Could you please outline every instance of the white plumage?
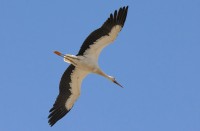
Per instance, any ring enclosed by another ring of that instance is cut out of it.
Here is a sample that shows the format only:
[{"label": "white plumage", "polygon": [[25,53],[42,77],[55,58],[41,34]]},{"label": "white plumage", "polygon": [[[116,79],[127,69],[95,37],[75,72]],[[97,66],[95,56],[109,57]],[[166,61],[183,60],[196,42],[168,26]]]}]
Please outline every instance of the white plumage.
[{"label": "white plumage", "polygon": [[84,56],[89,57],[87,58],[92,58],[94,59],[96,63],[98,63],[98,59],[99,55],[103,48],[112,43],[116,38],[122,27],[118,25],[114,26],[109,34],[102,37],[95,42],[93,42],[95,43],[89,46],[91,47],[86,50],[85,51]]},{"label": "white plumage", "polygon": [[49,124],[52,126],[59,120],[69,112],[78,98],[80,94],[81,90],[81,85],[82,81],[89,73],[93,73],[101,75],[110,80],[116,84],[122,87],[115,79],[114,77],[110,76],[105,73],[99,68],[98,61],[99,54],[101,53],[102,49],[114,41],[124,25],[126,18],[128,10],[128,6],[126,7],[120,8],[119,11],[115,10],[114,14],[110,14],[110,16],[104,23],[100,28],[92,32],[86,39],[82,45],[77,55],[72,55],[68,54],[64,55],[61,53],[57,51],[55,51],[56,54],[62,57],[63,57],[65,62],[70,63],[70,65],[66,70],[61,78],[60,84],[59,87],[59,94],[53,106],[50,111],[50,115],[48,116],[49,120]]},{"label": "white plumage", "polygon": [[71,78],[72,82],[71,80],[70,85],[71,87],[75,87],[70,89],[69,89],[73,95],[70,96],[66,102],[65,105],[68,110],[70,110],[77,99],[80,95],[81,90],[80,86],[81,87],[82,80],[85,78],[88,73],[88,72],[83,71],[77,68],[71,73]]}]

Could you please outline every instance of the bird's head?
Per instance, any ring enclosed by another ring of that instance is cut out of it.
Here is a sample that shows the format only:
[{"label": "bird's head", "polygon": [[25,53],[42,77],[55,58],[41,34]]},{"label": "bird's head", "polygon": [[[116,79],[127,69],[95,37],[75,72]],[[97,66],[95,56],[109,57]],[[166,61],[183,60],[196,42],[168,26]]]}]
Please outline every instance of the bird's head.
[{"label": "bird's head", "polygon": [[117,82],[115,78],[111,76],[109,76],[109,79],[114,83],[123,88],[123,86]]}]

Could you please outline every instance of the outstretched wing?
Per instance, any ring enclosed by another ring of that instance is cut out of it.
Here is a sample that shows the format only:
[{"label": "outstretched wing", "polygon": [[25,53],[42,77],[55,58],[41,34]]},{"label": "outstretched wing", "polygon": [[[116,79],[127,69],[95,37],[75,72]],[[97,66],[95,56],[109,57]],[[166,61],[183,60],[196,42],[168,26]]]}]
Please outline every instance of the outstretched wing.
[{"label": "outstretched wing", "polygon": [[110,14],[110,16],[104,23],[100,28],[92,32],[86,39],[82,45],[77,55],[81,55],[90,57],[94,58],[94,60],[98,61],[98,57],[101,51],[104,47],[108,45],[115,40],[118,34],[121,30],[124,25],[126,18],[128,10],[128,6],[126,7],[121,8],[117,11],[116,9],[114,13],[115,14]]},{"label": "outstretched wing", "polygon": [[[84,78],[88,73],[80,70],[71,64],[64,73],[61,79],[59,87],[59,94],[53,106],[50,110],[50,115],[48,116],[49,120],[49,124],[52,126],[70,111],[80,94],[80,88],[82,81]],[[110,14],[110,16],[104,23],[101,27],[90,34],[86,39],[82,45],[77,55],[81,55],[93,58],[97,61],[100,53],[103,48],[108,45],[113,41],[114,41],[118,34],[121,30],[124,25],[126,18],[128,9],[128,5],[127,7],[120,8],[119,11],[115,10],[114,14]]]},{"label": "outstretched wing", "polygon": [[79,97],[81,88],[80,89],[82,81],[84,78],[88,73],[81,70],[72,65],[70,65],[66,70],[63,75],[60,82],[59,89],[59,94],[53,106],[50,110],[50,115],[48,116],[49,120],[49,124],[52,126],[59,120],[69,112],[73,106],[78,97]]}]

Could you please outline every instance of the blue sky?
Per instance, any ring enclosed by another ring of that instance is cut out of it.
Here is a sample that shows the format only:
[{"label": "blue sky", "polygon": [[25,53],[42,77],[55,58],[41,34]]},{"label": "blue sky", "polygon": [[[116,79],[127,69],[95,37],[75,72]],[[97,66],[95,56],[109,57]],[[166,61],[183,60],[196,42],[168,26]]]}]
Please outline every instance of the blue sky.
[{"label": "blue sky", "polygon": [[[55,131],[61,131],[65,130],[72,131],[137,131],[200,131],[200,34],[200,0],[161,0],[134,0],[130,1],[126,0],[120,2],[115,0],[105,1],[96,1],[92,0],[78,1],[68,1],[62,0],[58,1],[48,0],[0,0],[0,58],[1,62],[0,75],[1,80],[0,85],[0,117],[0,131],[42,131],[46,130]],[[58,94],[58,87],[61,75],[69,65],[53,53],[54,49],[65,53],[76,54],[85,38],[94,30],[100,27],[103,23],[114,10],[129,4],[129,10],[127,20],[115,43],[104,49],[99,59],[99,65],[107,74],[115,76],[118,81],[126,88],[120,88],[103,77],[93,74],[86,77],[82,84],[82,89],[80,97],[69,114],[57,123],[54,127],[50,127],[47,122],[48,111],[52,106]]]}]

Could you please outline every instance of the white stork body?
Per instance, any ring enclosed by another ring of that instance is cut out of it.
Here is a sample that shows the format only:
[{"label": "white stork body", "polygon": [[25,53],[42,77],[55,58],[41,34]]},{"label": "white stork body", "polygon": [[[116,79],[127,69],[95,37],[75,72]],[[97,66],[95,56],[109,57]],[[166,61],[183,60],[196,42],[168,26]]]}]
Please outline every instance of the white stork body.
[{"label": "white stork body", "polygon": [[70,65],[66,70],[63,75],[60,82],[59,89],[59,94],[53,106],[50,111],[50,115],[48,116],[49,120],[49,124],[52,126],[59,120],[69,112],[78,98],[80,94],[82,80],[90,73],[93,73],[98,74],[105,77],[113,82],[118,85],[122,87],[115,79],[115,78],[104,73],[99,67],[98,62],[98,58],[100,53],[104,47],[105,47],[114,41],[121,30],[125,22],[127,14],[128,9],[128,5],[127,7],[120,8],[119,11],[115,10],[114,15],[110,13],[110,16],[102,26],[98,29],[94,31],[87,37],[77,55],[70,55],[68,54],[64,55],[57,51],[55,51],[56,54],[63,57],[65,62],[70,63]]}]

